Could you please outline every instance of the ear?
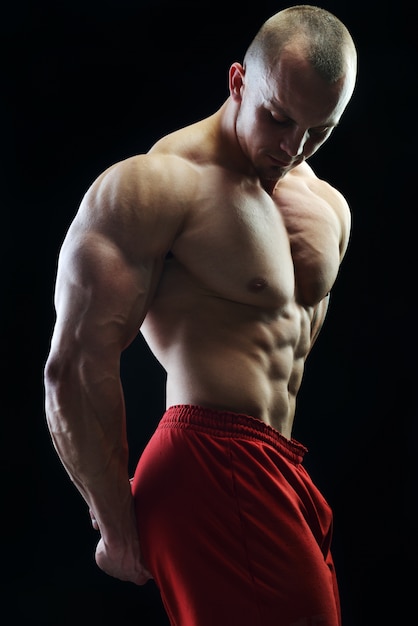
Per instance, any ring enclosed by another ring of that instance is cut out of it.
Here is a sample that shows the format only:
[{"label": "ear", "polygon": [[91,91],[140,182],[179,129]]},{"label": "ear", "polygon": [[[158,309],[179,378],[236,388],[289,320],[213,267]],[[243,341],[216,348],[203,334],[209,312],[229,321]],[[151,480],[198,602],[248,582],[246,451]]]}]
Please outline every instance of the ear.
[{"label": "ear", "polygon": [[230,67],[229,74],[229,89],[231,97],[237,102],[241,100],[243,85],[244,87],[244,81],[245,71],[243,67],[240,63],[236,62]]}]

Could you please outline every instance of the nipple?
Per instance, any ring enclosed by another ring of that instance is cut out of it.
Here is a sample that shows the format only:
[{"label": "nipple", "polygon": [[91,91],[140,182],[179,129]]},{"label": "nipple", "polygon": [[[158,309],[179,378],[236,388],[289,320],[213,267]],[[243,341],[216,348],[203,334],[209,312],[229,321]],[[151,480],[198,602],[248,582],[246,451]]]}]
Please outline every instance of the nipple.
[{"label": "nipple", "polygon": [[249,282],[248,287],[250,291],[257,292],[261,291],[266,288],[267,284],[267,283],[266,279],[260,277],[256,277]]}]

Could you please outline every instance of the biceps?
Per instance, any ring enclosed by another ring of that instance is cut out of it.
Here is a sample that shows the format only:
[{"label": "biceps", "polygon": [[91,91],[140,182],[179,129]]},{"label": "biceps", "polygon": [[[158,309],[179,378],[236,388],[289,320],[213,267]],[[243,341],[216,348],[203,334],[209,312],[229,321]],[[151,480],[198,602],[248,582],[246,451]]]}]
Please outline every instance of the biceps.
[{"label": "biceps", "polygon": [[126,260],[122,250],[102,236],[84,235],[81,240],[77,238],[66,241],[61,252],[57,277],[56,298],[57,321],[74,340],[81,341],[86,345],[95,344],[123,349],[134,337],[138,331],[144,317],[157,280],[158,262],[154,260],[144,261],[134,266]]}]

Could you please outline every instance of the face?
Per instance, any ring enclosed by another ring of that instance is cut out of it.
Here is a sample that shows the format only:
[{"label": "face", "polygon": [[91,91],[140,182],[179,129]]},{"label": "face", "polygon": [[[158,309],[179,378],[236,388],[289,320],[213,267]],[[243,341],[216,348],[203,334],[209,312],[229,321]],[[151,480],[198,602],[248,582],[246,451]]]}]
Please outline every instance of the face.
[{"label": "face", "polygon": [[352,81],[347,77],[331,85],[319,76],[305,59],[297,51],[285,50],[275,67],[247,75],[240,64],[234,64],[231,69],[231,86],[235,84],[235,90],[230,94],[240,103],[236,121],[236,133],[241,148],[262,180],[277,180],[306,159],[314,154],[330,135],[337,124],[351,96],[352,90]]}]

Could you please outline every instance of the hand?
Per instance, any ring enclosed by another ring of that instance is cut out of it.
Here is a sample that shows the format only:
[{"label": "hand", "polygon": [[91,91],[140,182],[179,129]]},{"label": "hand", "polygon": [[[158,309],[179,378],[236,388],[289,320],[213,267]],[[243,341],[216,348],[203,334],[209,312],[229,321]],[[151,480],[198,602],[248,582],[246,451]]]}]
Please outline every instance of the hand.
[{"label": "hand", "polygon": [[140,558],[139,543],[135,542],[131,549],[124,547],[110,548],[106,545],[101,537],[96,548],[95,560],[99,568],[109,575],[124,581],[132,582],[137,585],[142,585],[152,578],[152,576],[142,563]]},{"label": "hand", "polygon": [[[114,546],[112,550],[105,543],[101,537],[98,543],[95,555],[96,562],[99,568],[109,575],[122,580],[132,582],[138,585],[143,585],[153,577],[143,564],[141,558],[138,539],[135,537],[130,550],[126,546]],[[93,528],[98,531],[100,530],[98,523],[92,510],[89,508],[89,512]],[[130,479],[131,484],[134,479]]]}]

